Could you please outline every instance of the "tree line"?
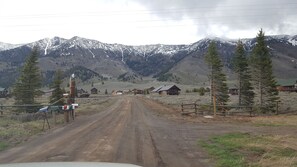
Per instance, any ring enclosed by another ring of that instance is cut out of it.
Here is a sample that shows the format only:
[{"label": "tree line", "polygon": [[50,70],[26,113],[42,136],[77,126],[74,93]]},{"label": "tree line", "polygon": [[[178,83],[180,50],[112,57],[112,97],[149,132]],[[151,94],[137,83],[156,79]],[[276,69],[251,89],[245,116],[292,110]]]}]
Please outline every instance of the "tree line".
[{"label": "tree line", "polygon": [[[232,62],[234,70],[237,76],[238,88],[238,105],[243,106],[255,106],[256,104],[258,110],[262,112],[275,111],[275,107],[276,103],[279,99],[278,92],[276,88],[277,84],[274,76],[272,70],[272,61],[266,44],[265,43],[265,35],[262,28],[257,35],[256,39],[256,43],[248,57],[244,47],[243,43],[239,40],[236,47],[234,56]],[[208,48],[207,52],[205,56],[205,61],[209,67],[210,71],[209,75],[211,88],[211,96],[213,99],[212,104],[225,105],[229,100],[228,89],[226,81],[226,76],[223,72],[223,65],[218,53],[215,42],[211,42]]]}]

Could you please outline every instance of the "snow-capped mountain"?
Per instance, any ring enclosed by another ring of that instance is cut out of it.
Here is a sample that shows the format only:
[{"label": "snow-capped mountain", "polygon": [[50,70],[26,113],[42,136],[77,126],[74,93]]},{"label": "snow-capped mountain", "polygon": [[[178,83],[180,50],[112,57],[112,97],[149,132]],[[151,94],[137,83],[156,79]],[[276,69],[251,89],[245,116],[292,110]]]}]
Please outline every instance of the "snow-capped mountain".
[{"label": "snow-capped mountain", "polygon": [[[149,76],[154,76],[158,77],[168,74],[174,78],[180,78],[180,80],[195,82],[201,79],[205,80],[207,72],[207,67],[204,62],[204,55],[207,50],[208,46],[211,41],[215,41],[220,55],[226,68],[227,72],[232,73],[231,68],[231,60],[234,54],[234,50],[236,46],[237,40],[232,40],[217,38],[208,38],[202,39],[192,44],[186,45],[164,45],[160,44],[154,45],[131,46],[119,44],[109,44],[76,36],[70,39],[66,39],[58,37],[42,39],[32,43],[15,45],[0,43],[0,77],[1,81],[6,83],[4,86],[11,84],[16,76],[18,68],[22,66],[26,56],[30,54],[31,50],[35,46],[39,48],[40,56],[39,62],[41,69],[49,79],[56,69],[67,70],[77,66],[83,67],[105,76],[116,77],[126,73],[130,75]],[[283,71],[286,70],[285,78],[297,78],[296,74],[297,60],[297,36],[282,35],[282,36],[266,36],[267,46],[271,51],[275,65],[275,73],[279,77],[284,77]],[[246,49],[249,53],[255,44],[256,39],[242,39]]]},{"label": "snow-capped mountain", "polygon": [[21,44],[19,45],[18,43],[17,45],[6,43],[0,42],[0,51],[2,51],[11,49],[21,46]]}]

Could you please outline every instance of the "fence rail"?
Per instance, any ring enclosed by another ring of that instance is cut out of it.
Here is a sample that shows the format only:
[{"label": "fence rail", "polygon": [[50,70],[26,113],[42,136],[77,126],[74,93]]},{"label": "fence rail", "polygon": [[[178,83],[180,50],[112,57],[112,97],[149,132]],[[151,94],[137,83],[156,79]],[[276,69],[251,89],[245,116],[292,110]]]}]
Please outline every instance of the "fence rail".
[{"label": "fence rail", "polygon": [[[204,115],[205,113],[210,114],[212,110],[213,106],[214,105],[200,105],[196,103],[190,103],[186,104],[182,103],[181,106],[181,115],[186,115],[193,114],[197,115],[200,114]],[[233,113],[237,113],[234,111],[231,112],[230,110],[233,109],[239,110],[246,109],[245,112],[248,112],[250,116],[254,116],[255,114],[253,111],[254,106],[244,106],[226,105],[217,105],[218,114],[225,115]],[[241,113],[245,113],[242,111],[238,112]]]},{"label": "fence rail", "polygon": [[[197,103],[185,104],[182,103],[181,106],[181,113],[182,115],[186,115],[194,113],[197,115],[198,113],[198,105]],[[195,109],[194,110],[194,111],[191,110]]]},{"label": "fence rail", "polygon": [[[256,114],[260,114],[261,116],[261,113],[258,113],[254,111],[262,107],[256,106],[249,106],[229,105],[216,105],[217,111],[218,111],[217,114],[226,115],[230,115],[238,113],[242,114],[247,113],[249,113],[249,116],[255,116]],[[181,114],[183,115],[196,114],[204,114],[202,115],[206,114],[204,113],[211,114],[213,110],[213,105],[209,105],[209,104],[204,105],[198,104],[196,102],[194,103],[187,103],[189,104],[182,103],[181,106]],[[280,101],[277,101],[275,107],[275,112],[272,114],[277,114],[275,115],[281,114],[285,114],[289,112],[280,112],[279,107],[280,109]]]}]

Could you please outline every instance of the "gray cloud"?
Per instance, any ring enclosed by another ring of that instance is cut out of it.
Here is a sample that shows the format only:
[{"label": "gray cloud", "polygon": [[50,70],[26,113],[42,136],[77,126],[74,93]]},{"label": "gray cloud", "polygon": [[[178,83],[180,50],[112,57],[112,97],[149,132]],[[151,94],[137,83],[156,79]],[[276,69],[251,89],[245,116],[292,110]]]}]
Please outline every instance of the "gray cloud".
[{"label": "gray cloud", "polygon": [[248,0],[244,1],[240,0],[148,0],[132,0],[147,7],[150,11],[158,11],[154,14],[163,19],[182,20],[183,17],[191,18],[197,26],[197,33],[205,36],[211,33],[211,26],[214,25],[225,27],[229,31],[234,31],[245,30],[245,31],[263,28],[267,32],[271,34],[297,34],[297,25],[296,21],[297,13],[297,2],[292,0]]}]

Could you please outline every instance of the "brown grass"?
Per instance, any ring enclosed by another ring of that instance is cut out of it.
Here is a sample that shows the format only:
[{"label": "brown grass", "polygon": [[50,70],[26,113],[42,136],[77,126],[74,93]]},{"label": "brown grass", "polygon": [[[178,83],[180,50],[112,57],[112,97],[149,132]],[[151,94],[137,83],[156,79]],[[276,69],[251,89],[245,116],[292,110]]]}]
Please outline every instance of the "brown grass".
[{"label": "brown grass", "polygon": [[272,116],[261,116],[250,118],[250,120],[253,124],[261,126],[297,126],[297,115],[276,115]]}]

